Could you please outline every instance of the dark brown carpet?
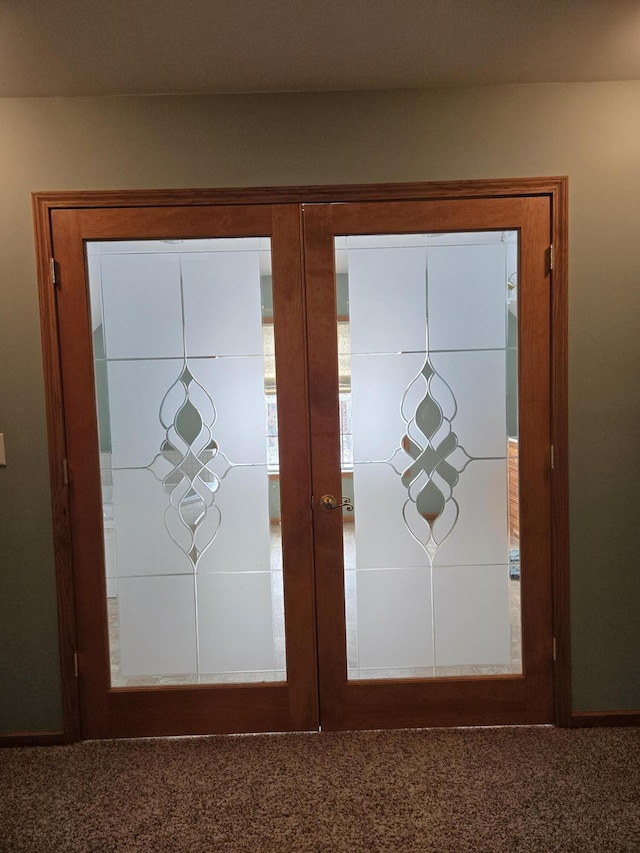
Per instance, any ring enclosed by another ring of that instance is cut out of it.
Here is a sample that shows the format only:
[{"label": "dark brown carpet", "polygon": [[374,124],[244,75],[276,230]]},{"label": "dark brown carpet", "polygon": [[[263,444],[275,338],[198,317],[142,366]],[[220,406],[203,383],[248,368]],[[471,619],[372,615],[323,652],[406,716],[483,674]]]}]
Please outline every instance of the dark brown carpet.
[{"label": "dark brown carpet", "polygon": [[640,851],[640,728],[559,730],[549,728],[503,728],[499,729],[391,731],[88,742],[68,747],[0,750],[0,849],[5,853],[92,853],[152,851],[252,851],[328,851],[374,853],[402,851],[553,851],[591,853],[595,851]]}]

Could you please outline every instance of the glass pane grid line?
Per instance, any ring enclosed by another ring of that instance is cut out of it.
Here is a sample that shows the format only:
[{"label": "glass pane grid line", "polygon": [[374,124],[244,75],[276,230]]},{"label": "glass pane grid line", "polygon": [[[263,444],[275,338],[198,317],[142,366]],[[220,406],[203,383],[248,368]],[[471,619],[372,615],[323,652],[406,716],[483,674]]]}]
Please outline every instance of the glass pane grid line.
[{"label": "glass pane grid line", "polygon": [[351,355],[352,357],[371,356],[408,355],[420,355],[425,356],[429,354],[446,353],[464,353],[517,351],[517,347],[490,347],[458,348],[454,349],[446,348],[434,348],[427,350],[414,349],[392,350],[361,350],[353,351],[352,349],[340,351],[339,355]]}]

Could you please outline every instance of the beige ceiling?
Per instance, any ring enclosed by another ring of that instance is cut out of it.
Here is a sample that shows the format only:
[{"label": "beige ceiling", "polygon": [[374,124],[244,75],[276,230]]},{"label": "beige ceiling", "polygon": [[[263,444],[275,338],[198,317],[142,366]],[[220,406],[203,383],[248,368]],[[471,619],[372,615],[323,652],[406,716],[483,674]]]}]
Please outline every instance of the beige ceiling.
[{"label": "beige ceiling", "polygon": [[0,97],[137,94],[308,91],[513,83],[640,79],[640,0],[102,0],[0,0]]}]

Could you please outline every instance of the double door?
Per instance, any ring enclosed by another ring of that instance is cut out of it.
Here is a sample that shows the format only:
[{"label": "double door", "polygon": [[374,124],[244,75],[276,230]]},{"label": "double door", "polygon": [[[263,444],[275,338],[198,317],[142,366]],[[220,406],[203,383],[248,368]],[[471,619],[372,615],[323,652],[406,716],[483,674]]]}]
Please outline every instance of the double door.
[{"label": "double door", "polygon": [[80,714],[83,737],[544,722],[552,719],[551,556],[549,480],[550,400],[549,198],[533,195],[509,198],[345,203],[214,204],[63,208],[51,212],[52,245],[58,272],[57,311],[68,479]]}]

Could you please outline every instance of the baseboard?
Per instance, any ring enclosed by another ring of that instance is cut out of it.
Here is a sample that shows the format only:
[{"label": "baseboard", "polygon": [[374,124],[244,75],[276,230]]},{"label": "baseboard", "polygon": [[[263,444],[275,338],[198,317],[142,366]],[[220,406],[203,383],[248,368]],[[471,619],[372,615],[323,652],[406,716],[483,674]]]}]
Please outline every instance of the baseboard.
[{"label": "baseboard", "polygon": [[65,743],[64,733],[61,731],[19,731],[17,732],[0,732],[0,748],[5,747],[44,746],[61,745]]},{"label": "baseboard", "polygon": [[577,727],[635,726],[640,726],[640,710],[632,710],[597,711],[587,712],[572,712],[570,720],[570,727]]}]

